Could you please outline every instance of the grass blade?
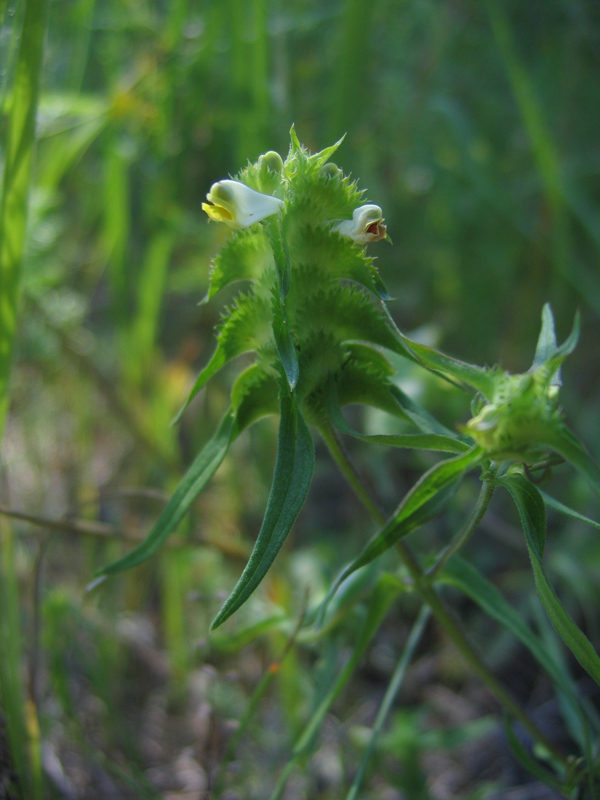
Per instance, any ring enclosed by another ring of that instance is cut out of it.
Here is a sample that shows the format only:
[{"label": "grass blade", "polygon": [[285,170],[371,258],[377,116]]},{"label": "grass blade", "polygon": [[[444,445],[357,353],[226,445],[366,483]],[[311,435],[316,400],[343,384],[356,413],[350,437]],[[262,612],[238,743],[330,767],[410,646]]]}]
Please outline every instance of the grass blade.
[{"label": "grass blade", "polygon": [[309,720],[297,741],[292,754],[281,774],[277,785],[270,800],[280,800],[289,776],[298,761],[310,746],[331,706],[350,678],[361,659],[367,647],[383,621],[392,603],[402,589],[394,578],[384,574],[380,578],[375,586],[370,599],[366,618],[349,660],[317,707],[311,715]]},{"label": "grass blade", "polygon": [[428,607],[423,606],[415,622],[395,669],[376,717],[369,742],[358,771],[345,800],[356,800],[363,779],[378,736],[381,732],[397,695],[402,685],[406,671],[414,655],[415,651],[422,636],[431,613]]},{"label": "grass blade", "polygon": [[27,0],[17,59],[12,101],[5,151],[5,159],[0,218],[0,295],[2,299],[0,306],[0,437],[2,432],[8,407],[8,385],[17,317],[21,271],[26,239],[29,188],[35,135],[35,124],[45,37],[48,6],[48,0]]}]

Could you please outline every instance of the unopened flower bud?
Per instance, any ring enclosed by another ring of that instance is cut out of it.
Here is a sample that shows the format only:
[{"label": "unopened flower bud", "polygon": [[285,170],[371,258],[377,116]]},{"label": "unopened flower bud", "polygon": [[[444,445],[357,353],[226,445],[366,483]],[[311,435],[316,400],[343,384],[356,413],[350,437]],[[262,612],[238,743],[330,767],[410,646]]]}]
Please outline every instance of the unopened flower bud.
[{"label": "unopened flower bud", "polygon": [[327,177],[336,178],[342,178],[343,174],[342,170],[333,162],[328,162],[322,166],[320,170],[320,174]]},{"label": "unopened flower bud", "polygon": [[268,152],[260,156],[258,160],[258,166],[261,171],[266,170],[276,173],[281,174],[283,170],[283,161],[280,155],[274,151],[268,151]]},{"label": "unopened flower bud", "polygon": [[223,180],[213,184],[207,196],[208,203],[203,203],[202,208],[212,220],[224,223],[233,229],[245,228],[271,215],[279,212],[284,205],[283,201],[276,197],[258,192],[237,181],[231,180]]}]

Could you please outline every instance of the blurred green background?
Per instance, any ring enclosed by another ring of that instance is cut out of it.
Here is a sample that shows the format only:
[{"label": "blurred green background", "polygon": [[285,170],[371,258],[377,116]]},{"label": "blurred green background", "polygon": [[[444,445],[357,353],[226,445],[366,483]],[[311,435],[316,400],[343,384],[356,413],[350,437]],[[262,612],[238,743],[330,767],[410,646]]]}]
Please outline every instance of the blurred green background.
[{"label": "blurred green background", "polygon": [[[3,517],[2,526],[14,528],[24,671],[41,725],[47,796],[99,797],[209,797],[228,736],[300,613],[305,585],[317,595],[371,529],[324,453],[318,452],[317,478],[293,537],[262,590],[221,637],[207,640],[208,624],[239,572],[264,510],[275,451],[275,425],[265,421],[237,444],[172,547],[143,567],[84,595],[95,569],[124,551],[114,530],[134,540],[144,534],[228,403],[228,374],[225,370],[192,406],[178,429],[168,427],[197,372],[212,352],[223,299],[198,307],[207,289],[209,263],[228,232],[208,222],[200,207],[209,186],[272,148],[286,156],[292,122],[302,143],[316,151],[347,135],[335,158],[383,209],[392,241],[370,246],[393,297],[390,308],[400,328],[466,360],[523,371],[531,364],[543,303],[551,301],[562,341],[578,307],[584,322],[579,348],[563,368],[565,410],[573,427],[599,458],[600,336],[600,5],[592,0],[537,0],[532,3],[417,0],[226,0],[205,2],[134,0],[51,0],[42,84],[11,411],[3,443],[2,506],[37,517],[36,525]],[[370,798],[491,797],[489,786],[518,783],[522,775],[471,768],[452,753],[481,730],[471,726],[490,710],[442,638],[431,631],[407,703],[377,755],[367,794]],[[306,717],[350,646],[362,600],[358,599],[326,646],[297,643],[267,691],[225,783],[229,798],[264,798]],[[408,601],[383,630],[350,696],[327,718],[314,760],[301,768],[285,797],[341,798],[377,705],[415,607]],[[550,519],[556,546],[553,569],[568,608],[596,634],[600,549],[591,532]],[[473,555],[534,618],[526,555],[499,503]],[[354,453],[391,508],[426,462],[357,446]],[[10,108],[23,2],[2,3],[0,95],[4,131]],[[468,419],[467,401],[399,364],[404,379],[443,420]],[[520,652],[466,609],[496,668],[507,671]],[[583,484],[562,476],[556,492],[593,516],[594,504]],[[478,489],[473,484],[429,537],[443,542]],[[527,698],[541,680],[531,666],[520,690]],[[458,774],[456,789],[446,788],[449,773]],[[448,719],[457,735],[444,739]],[[448,762],[430,758],[442,748]]]}]

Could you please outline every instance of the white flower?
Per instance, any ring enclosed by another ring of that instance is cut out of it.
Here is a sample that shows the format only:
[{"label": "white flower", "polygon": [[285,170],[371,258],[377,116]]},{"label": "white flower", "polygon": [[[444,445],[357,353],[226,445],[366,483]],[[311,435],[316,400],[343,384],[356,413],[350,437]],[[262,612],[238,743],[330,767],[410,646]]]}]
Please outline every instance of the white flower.
[{"label": "white flower", "polygon": [[346,220],[336,223],[331,230],[337,231],[341,235],[352,239],[359,244],[365,244],[372,241],[377,241],[386,238],[386,226],[383,224],[384,220],[382,213],[382,209],[376,205],[369,204],[358,207],[354,210],[352,220]]},{"label": "white flower", "polygon": [[224,223],[234,229],[245,228],[267,217],[280,211],[284,204],[279,198],[258,192],[237,181],[226,179],[213,184],[207,196],[208,203],[203,203],[202,208],[212,220]]}]

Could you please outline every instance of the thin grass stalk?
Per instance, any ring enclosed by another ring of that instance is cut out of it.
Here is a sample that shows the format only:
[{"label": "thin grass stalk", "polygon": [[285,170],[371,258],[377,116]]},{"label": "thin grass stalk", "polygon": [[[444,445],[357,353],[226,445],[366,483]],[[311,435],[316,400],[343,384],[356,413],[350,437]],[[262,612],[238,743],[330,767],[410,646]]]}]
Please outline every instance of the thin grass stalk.
[{"label": "thin grass stalk", "polygon": [[[26,0],[22,30],[15,29],[15,37],[20,35],[6,142],[0,218],[0,440],[4,429],[9,405],[9,381],[18,312],[20,283],[26,239],[29,189],[35,137],[35,125],[48,12],[48,0]],[[41,799],[43,794],[39,729],[36,710],[32,701],[27,701],[21,672],[22,652],[20,635],[19,602],[13,536],[10,524],[5,521],[0,530],[1,573],[0,602],[0,694],[7,721],[9,743],[14,766],[18,773],[21,793],[32,800]]]},{"label": "thin grass stalk", "polygon": [[25,248],[30,178],[35,137],[35,123],[48,10],[48,0],[27,0],[19,45],[6,144],[0,220],[0,439],[4,428],[9,400],[9,379],[17,317],[20,281]]},{"label": "thin grass stalk", "polygon": [[355,778],[345,800],[356,800],[378,737],[382,731],[396,697],[402,685],[407,669],[411,662],[431,614],[430,609],[423,604],[399,659],[377,714],[368,745]]},{"label": "thin grass stalk", "polygon": [[30,764],[27,725],[27,706],[25,692],[21,674],[21,647],[18,591],[15,568],[14,545],[14,538],[11,526],[6,520],[0,520],[0,635],[2,646],[2,656],[0,660],[0,697],[3,712],[7,721],[7,729],[12,765],[18,777],[21,792],[29,791]]}]

